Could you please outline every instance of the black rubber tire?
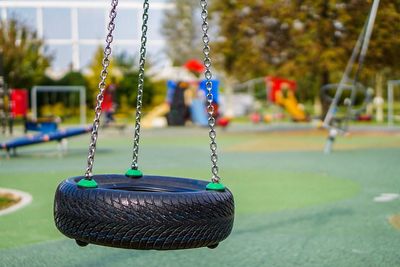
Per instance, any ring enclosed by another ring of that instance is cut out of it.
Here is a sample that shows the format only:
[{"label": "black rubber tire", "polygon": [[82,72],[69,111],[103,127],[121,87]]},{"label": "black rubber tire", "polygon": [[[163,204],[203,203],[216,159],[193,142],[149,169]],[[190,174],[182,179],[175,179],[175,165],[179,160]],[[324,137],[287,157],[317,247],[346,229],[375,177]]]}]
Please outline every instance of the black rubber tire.
[{"label": "black rubber tire", "polygon": [[210,249],[214,249],[218,247],[219,243],[218,243],[216,244],[214,244],[207,247]]},{"label": "black rubber tire", "polygon": [[81,247],[85,247],[89,244],[80,240],[75,240],[77,245]]},{"label": "black rubber tire", "polygon": [[76,183],[84,177],[76,177],[65,180],[58,186],[55,197],[54,210],[54,216],[56,227],[66,236],[81,242],[113,247],[146,250],[152,249],[161,250],[184,249],[202,247],[212,247],[228,237],[232,230],[234,218],[234,202],[232,194],[227,188],[224,192],[205,190],[207,182],[198,180],[181,178],[154,176],[144,176],[139,179],[134,179],[121,175],[97,175],[92,178],[98,183],[98,188],[79,188]]}]

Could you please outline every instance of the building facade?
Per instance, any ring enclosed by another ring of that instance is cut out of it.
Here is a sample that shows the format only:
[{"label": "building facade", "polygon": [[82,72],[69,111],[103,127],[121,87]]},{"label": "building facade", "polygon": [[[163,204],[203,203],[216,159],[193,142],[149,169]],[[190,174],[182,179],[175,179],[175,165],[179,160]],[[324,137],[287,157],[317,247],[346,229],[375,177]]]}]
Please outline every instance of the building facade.
[{"label": "building facade", "polygon": [[[47,46],[46,51],[53,56],[52,72],[57,73],[62,73],[70,69],[77,70],[85,69],[93,58],[94,53],[98,47],[104,44],[110,6],[111,1],[87,0],[76,1],[60,0],[1,0],[0,5],[0,15],[2,20],[14,18],[35,30],[39,37],[43,37]],[[137,55],[139,51],[142,14],[142,1],[134,0],[119,1],[117,12],[115,35],[113,45],[114,53],[126,53],[130,55]],[[164,49],[165,43],[161,32],[163,12],[173,6],[164,0],[159,0],[150,2],[148,40],[148,53],[153,62],[161,62],[166,60]]]}]

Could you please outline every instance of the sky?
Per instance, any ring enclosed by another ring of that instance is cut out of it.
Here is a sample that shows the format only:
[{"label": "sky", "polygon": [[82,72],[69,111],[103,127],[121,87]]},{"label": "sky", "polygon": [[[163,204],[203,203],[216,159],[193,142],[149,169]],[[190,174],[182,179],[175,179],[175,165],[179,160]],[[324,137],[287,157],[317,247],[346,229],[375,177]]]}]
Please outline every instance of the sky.
[{"label": "sky", "polygon": [[[67,69],[72,60],[72,44],[60,44],[60,40],[71,38],[71,13],[70,9],[64,8],[44,8],[43,11],[44,38],[50,42],[47,50],[54,58],[52,67],[57,73]],[[104,40],[105,34],[105,9],[78,9],[78,16],[79,39],[85,40],[90,39]],[[165,60],[163,37],[161,33],[163,11],[156,9],[150,11],[148,39],[149,54],[153,61]],[[139,34],[140,24],[138,20],[138,10],[130,9],[122,9],[118,11],[118,16],[116,21],[115,40],[138,39],[140,38]],[[37,23],[36,9],[32,8],[7,8],[7,18],[14,17],[36,30]],[[88,66],[98,45],[97,44],[79,44],[80,55],[79,58],[82,67]],[[121,44],[113,47],[115,52],[125,52],[132,55],[136,55],[139,48],[137,45],[132,45]],[[79,0],[90,2],[105,2],[98,0]],[[157,0],[157,2],[168,2],[168,0]],[[142,2],[134,0],[123,0],[133,2]],[[61,0],[45,0],[55,2]],[[12,0],[16,2],[27,0]],[[28,0],[34,2],[39,0]],[[0,7],[0,15],[2,11]]]}]

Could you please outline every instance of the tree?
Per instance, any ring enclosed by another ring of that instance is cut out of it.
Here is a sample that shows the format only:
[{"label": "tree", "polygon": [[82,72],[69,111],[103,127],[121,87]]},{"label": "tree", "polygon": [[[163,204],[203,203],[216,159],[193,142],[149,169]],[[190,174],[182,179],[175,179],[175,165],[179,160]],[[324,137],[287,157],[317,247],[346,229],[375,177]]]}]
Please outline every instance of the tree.
[{"label": "tree", "polygon": [[378,75],[382,75],[385,81],[400,77],[400,49],[399,51],[400,44],[400,40],[398,37],[400,33],[400,0],[396,0],[394,1],[381,1],[377,16],[376,22],[370,43],[369,52],[366,58],[366,68],[364,78],[365,81],[369,77],[374,78]]},{"label": "tree", "polygon": [[[299,93],[303,100],[312,99],[319,93],[319,88],[324,84],[338,81],[367,17],[372,1],[356,0],[348,1],[326,0],[270,1],[245,0],[240,1],[222,0],[215,3],[213,7],[219,22],[219,40],[214,44],[219,66],[232,76],[242,81],[259,76],[272,75],[281,75],[296,79],[299,84]],[[373,73],[385,69],[393,75],[398,72],[400,62],[395,58],[400,58],[399,41],[397,35],[400,18],[400,0],[393,1],[381,1],[366,63],[362,78],[368,82]]]},{"label": "tree", "polygon": [[[98,86],[101,80],[100,75],[103,68],[102,63],[104,55],[104,48],[101,46],[99,46],[93,57],[92,61],[89,66],[88,70],[88,74],[86,75],[87,85],[88,83],[87,92],[87,97],[88,103],[95,104],[96,97],[99,91]],[[110,57],[110,64],[108,68],[108,74],[107,78],[106,83],[117,80],[118,74],[114,70],[114,61],[112,57]]]},{"label": "tree", "polygon": [[[130,56],[125,53],[119,53],[109,58],[111,62],[108,71],[106,85],[113,84],[117,85],[116,100],[120,106],[120,110],[134,110],[136,107],[136,102],[138,83],[138,70],[136,56]],[[103,48],[99,47],[94,56],[92,62],[89,66],[89,74],[87,74],[86,78],[89,90],[88,97],[93,103],[98,92],[98,85],[100,81],[100,73],[102,70]],[[154,84],[145,76],[144,92],[143,99],[143,105],[147,105],[152,103],[154,92]]]},{"label": "tree", "polygon": [[183,65],[188,60],[194,58],[199,58],[201,55],[201,31],[199,3],[197,0],[170,0],[174,3],[174,8],[166,11],[163,21],[163,27],[162,34],[166,37],[167,46],[166,50],[167,54],[172,61],[174,65]]},{"label": "tree", "polygon": [[[134,110],[136,106],[139,71],[137,66],[137,62],[136,57],[127,55],[126,53],[121,53],[116,55],[113,59],[115,63],[115,67],[121,75],[120,79],[117,83],[117,97],[118,101],[123,108],[123,109],[127,109]],[[151,82],[146,75],[144,79],[143,98],[143,106],[148,107],[152,102],[154,94],[154,86],[152,82]]]},{"label": "tree", "polygon": [[0,22],[0,49],[2,49],[5,80],[11,88],[26,88],[30,89],[33,85],[37,84],[44,78],[46,69],[50,66],[51,56],[45,54],[46,51],[43,40],[38,38],[36,33],[23,24],[14,19]]},{"label": "tree", "polygon": [[59,80],[55,83],[59,85],[74,86],[83,86],[87,87],[87,81],[81,72],[73,71],[69,71]]}]

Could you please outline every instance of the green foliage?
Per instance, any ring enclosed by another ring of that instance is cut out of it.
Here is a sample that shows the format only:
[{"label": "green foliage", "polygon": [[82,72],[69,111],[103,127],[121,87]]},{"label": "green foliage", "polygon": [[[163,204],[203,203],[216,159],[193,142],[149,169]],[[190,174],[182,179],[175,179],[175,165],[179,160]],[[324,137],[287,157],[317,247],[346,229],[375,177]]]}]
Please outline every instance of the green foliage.
[{"label": "green foliage", "polygon": [[[71,93],[51,93],[50,92],[40,95],[38,101],[38,105],[40,108],[39,112],[40,116],[57,116],[63,119],[63,121],[69,118],[78,116],[80,111],[79,106],[79,92]],[[88,86],[87,81],[81,72],[74,71],[70,71],[65,74],[62,78],[58,79],[52,79],[51,77],[45,76],[41,81],[40,85],[52,86],[84,86],[87,90]]]},{"label": "green foliage", "polygon": [[42,85],[46,86],[55,85],[57,84],[57,80],[47,75],[44,75],[41,80],[38,84],[38,85]]},{"label": "green foliage", "polygon": [[[137,100],[136,101],[137,95],[138,81],[139,73],[137,65],[138,60],[134,56],[130,56],[125,53],[121,53],[114,56],[113,61],[115,64],[115,68],[120,75],[117,84],[117,101],[123,109],[121,110],[128,112],[133,110],[136,106]],[[153,92],[153,86],[149,79],[146,76],[145,79],[143,94],[143,102],[144,106],[148,105],[152,102]]]},{"label": "green foliage", "polygon": [[194,58],[199,58],[201,55],[201,30],[200,17],[199,2],[196,0],[171,0],[175,7],[166,11],[164,16],[162,32],[166,39],[167,44],[166,51],[169,58],[173,61],[174,65],[183,65],[188,60]]},{"label": "green foliage", "polygon": [[[138,80],[138,70],[133,70],[124,73],[122,78],[118,84],[117,89],[117,97],[120,103],[124,97],[128,101],[127,103],[131,109],[131,110],[135,109],[137,101],[136,100],[137,96]],[[154,86],[150,80],[146,76],[144,80],[143,97],[143,103],[144,107],[149,106],[152,102],[154,94]]]},{"label": "green foliage", "polygon": [[[101,80],[100,75],[103,68],[102,61],[104,56],[103,47],[100,45],[95,53],[91,63],[88,69],[88,73],[85,78],[87,82],[87,95],[88,103],[94,106],[95,99],[99,91],[98,86]],[[107,78],[106,83],[113,82],[117,79],[117,77],[114,71],[114,61],[111,57],[111,62],[108,68],[108,74]]]},{"label": "green foliage", "polygon": [[[325,0],[279,1],[264,1],[246,0],[240,1],[222,0],[215,2],[213,8],[214,14],[218,19],[220,32],[218,40],[214,43],[217,65],[229,74],[240,81],[267,75],[279,75],[298,80],[299,86],[299,94],[303,100],[314,99],[319,93],[319,88],[326,83],[338,82],[364,23],[368,15],[372,2],[360,0],[348,1]],[[400,0],[381,2],[362,78],[363,83],[371,85],[374,79],[375,73],[385,71],[386,76],[393,78],[400,74],[400,49],[400,40],[397,36],[400,19]]]},{"label": "green foliage", "polygon": [[151,105],[155,106],[165,102],[166,98],[167,90],[166,81],[158,81],[152,83],[153,85],[154,94],[152,98],[152,102]]},{"label": "green foliage", "polygon": [[0,48],[3,54],[3,60],[5,76],[6,81],[11,88],[25,88],[29,89],[34,85],[39,83],[44,76],[46,68],[49,67],[51,61],[51,57],[42,52],[45,52],[44,41],[38,38],[36,33],[23,24],[14,19],[0,22]]},{"label": "green foliage", "polygon": [[[116,100],[119,105],[119,111],[125,112],[129,112],[135,109],[136,105],[139,72],[137,67],[137,63],[136,57],[132,57],[124,53],[120,53],[111,58],[111,63],[108,70],[108,76],[106,81],[107,85],[112,83],[117,85]],[[100,81],[100,73],[102,69],[103,50],[100,46],[94,56],[92,63],[89,68],[89,73],[86,77],[90,94],[92,98],[93,103],[98,92],[98,85]],[[143,91],[143,105],[146,106],[152,103],[154,92],[154,85],[146,76],[144,80],[145,81]]]},{"label": "green foliage", "polygon": [[60,80],[56,81],[57,86],[58,85],[73,86],[83,86],[87,87],[87,81],[86,79],[81,72],[73,71],[66,73]]},{"label": "green foliage", "polygon": [[[129,55],[125,52],[120,52],[122,53],[116,54],[113,58],[113,59],[119,71],[123,73],[128,72],[134,70],[136,70],[138,65],[139,59],[138,60],[135,56],[131,56]],[[149,61],[147,58],[146,62],[148,63]]]}]

